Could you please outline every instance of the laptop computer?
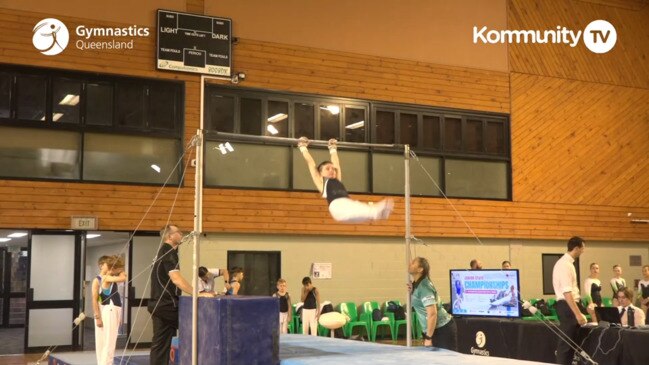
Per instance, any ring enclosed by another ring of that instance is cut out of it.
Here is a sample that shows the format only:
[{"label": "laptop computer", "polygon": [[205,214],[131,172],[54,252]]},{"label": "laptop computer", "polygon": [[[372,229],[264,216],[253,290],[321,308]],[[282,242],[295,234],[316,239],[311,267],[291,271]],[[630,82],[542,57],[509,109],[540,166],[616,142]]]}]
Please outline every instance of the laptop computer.
[{"label": "laptop computer", "polygon": [[620,317],[620,313],[617,307],[595,307],[596,314],[599,321],[605,321],[611,324],[616,324],[621,325]]}]

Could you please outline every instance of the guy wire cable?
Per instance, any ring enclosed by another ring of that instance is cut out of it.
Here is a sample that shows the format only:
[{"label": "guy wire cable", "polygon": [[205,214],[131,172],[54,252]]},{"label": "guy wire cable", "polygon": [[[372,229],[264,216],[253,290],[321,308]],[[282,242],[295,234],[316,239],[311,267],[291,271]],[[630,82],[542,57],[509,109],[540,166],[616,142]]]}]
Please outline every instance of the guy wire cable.
[{"label": "guy wire cable", "polygon": [[[411,157],[412,157],[417,161],[419,165],[444,198],[474,237],[480,245],[484,245],[475,232],[443,191],[432,176],[423,165],[414,151],[410,150]],[[564,341],[583,358],[595,365],[598,364],[593,361],[587,353],[558,327],[552,323],[555,328],[554,330],[549,324],[545,322],[546,318],[542,315],[542,322],[554,333],[559,337],[559,339]],[[518,292],[520,302],[524,304],[521,299],[521,294]]]},{"label": "guy wire cable", "polygon": [[[188,149],[195,144],[196,137],[193,137],[189,142],[174,167],[170,172],[162,186],[158,190],[153,200],[149,206],[133,232],[129,237],[122,249],[118,255],[124,254],[130,242],[161,194],[162,190],[166,187],[174,173],[185,156]],[[167,217],[167,224],[169,224],[171,215],[176,204],[177,198],[189,164],[189,162],[192,160],[188,158],[181,178],[178,185],[172,206]],[[37,365],[49,357],[59,345],[53,345],[48,348],[37,362]],[[72,329],[73,332],[86,318],[84,311],[73,321],[75,325]],[[125,283],[129,284],[136,278],[146,271],[155,264],[155,258],[151,265]],[[148,325],[150,318],[142,331],[140,338]],[[150,276],[145,287],[145,292],[148,287],[150,279]],[[132,322],[136,323],[138,311],[135,318]],[[134,350],[139,343],[139,338],[138,341],[134,346]],[[130,339],[131,333],[127,339],[127,344]],[[140,302],[140,308],[144,298],[142,298]],[[162,238],[159,246],[159,248],[162,244]],[[125,346],[124,353],[125,351],[128,346]]]}]

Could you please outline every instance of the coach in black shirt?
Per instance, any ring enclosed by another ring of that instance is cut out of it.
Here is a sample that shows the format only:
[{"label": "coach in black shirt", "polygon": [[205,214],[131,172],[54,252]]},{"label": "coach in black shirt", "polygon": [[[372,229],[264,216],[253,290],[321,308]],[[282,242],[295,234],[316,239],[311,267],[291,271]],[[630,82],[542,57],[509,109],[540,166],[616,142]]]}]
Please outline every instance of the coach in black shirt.
[{"label": "coach in black shirt", "polygon": [[153,328],[153,335],[150,353],[150,365],[168,365],[171,341],[178,328],[178,304],[181,291],[192,294],[193,288],[182,276],[180,272],[178,254],[178,247],[182,240],[183,235],[176,225],[167,225],[159,232],[164,242],[159,249],[151,273],[151,298],[148,304],[148,309],[152,316]]}]

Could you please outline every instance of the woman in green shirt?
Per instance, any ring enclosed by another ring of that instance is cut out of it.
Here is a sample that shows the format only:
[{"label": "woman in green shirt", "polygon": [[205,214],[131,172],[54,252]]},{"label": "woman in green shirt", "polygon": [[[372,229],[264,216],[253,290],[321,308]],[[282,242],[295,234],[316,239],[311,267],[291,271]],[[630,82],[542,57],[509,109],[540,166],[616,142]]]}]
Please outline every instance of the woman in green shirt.
[{"label": "woman in green shirt", "polygon": [[430,265],[426,259],[422,257],[416,257],[412,261],[409,267],[409,273],[411,274],[413,281],[409,286],[411,294],[411,302],[421,326],[424,330],[424,346],[442,348],[457,351],[457,327],[451,315],[445,310],[434,286],[429,278]]}]

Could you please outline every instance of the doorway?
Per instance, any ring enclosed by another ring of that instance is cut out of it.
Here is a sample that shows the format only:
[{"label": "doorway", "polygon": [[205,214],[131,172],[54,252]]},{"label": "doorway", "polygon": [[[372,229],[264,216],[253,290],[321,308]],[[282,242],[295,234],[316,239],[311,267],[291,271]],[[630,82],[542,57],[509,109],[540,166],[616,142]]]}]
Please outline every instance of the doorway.
[{"label": "doorway", "polygon": [[268,296],[276,291],[276,282],[281,276],[281,251],[228,251],[227,256],[228,268],[241,267],[244,269],[244,279],[241,284],[240,295],[253,295]]},{"label": "doorway", "polygon": [[0,343],[0,355],[23,353],[24,342],[26,306],[27,273],[29,256],[27,248],[28,244],[27,232],[16,230],[0,230],[0,338],[4,339]]}]

